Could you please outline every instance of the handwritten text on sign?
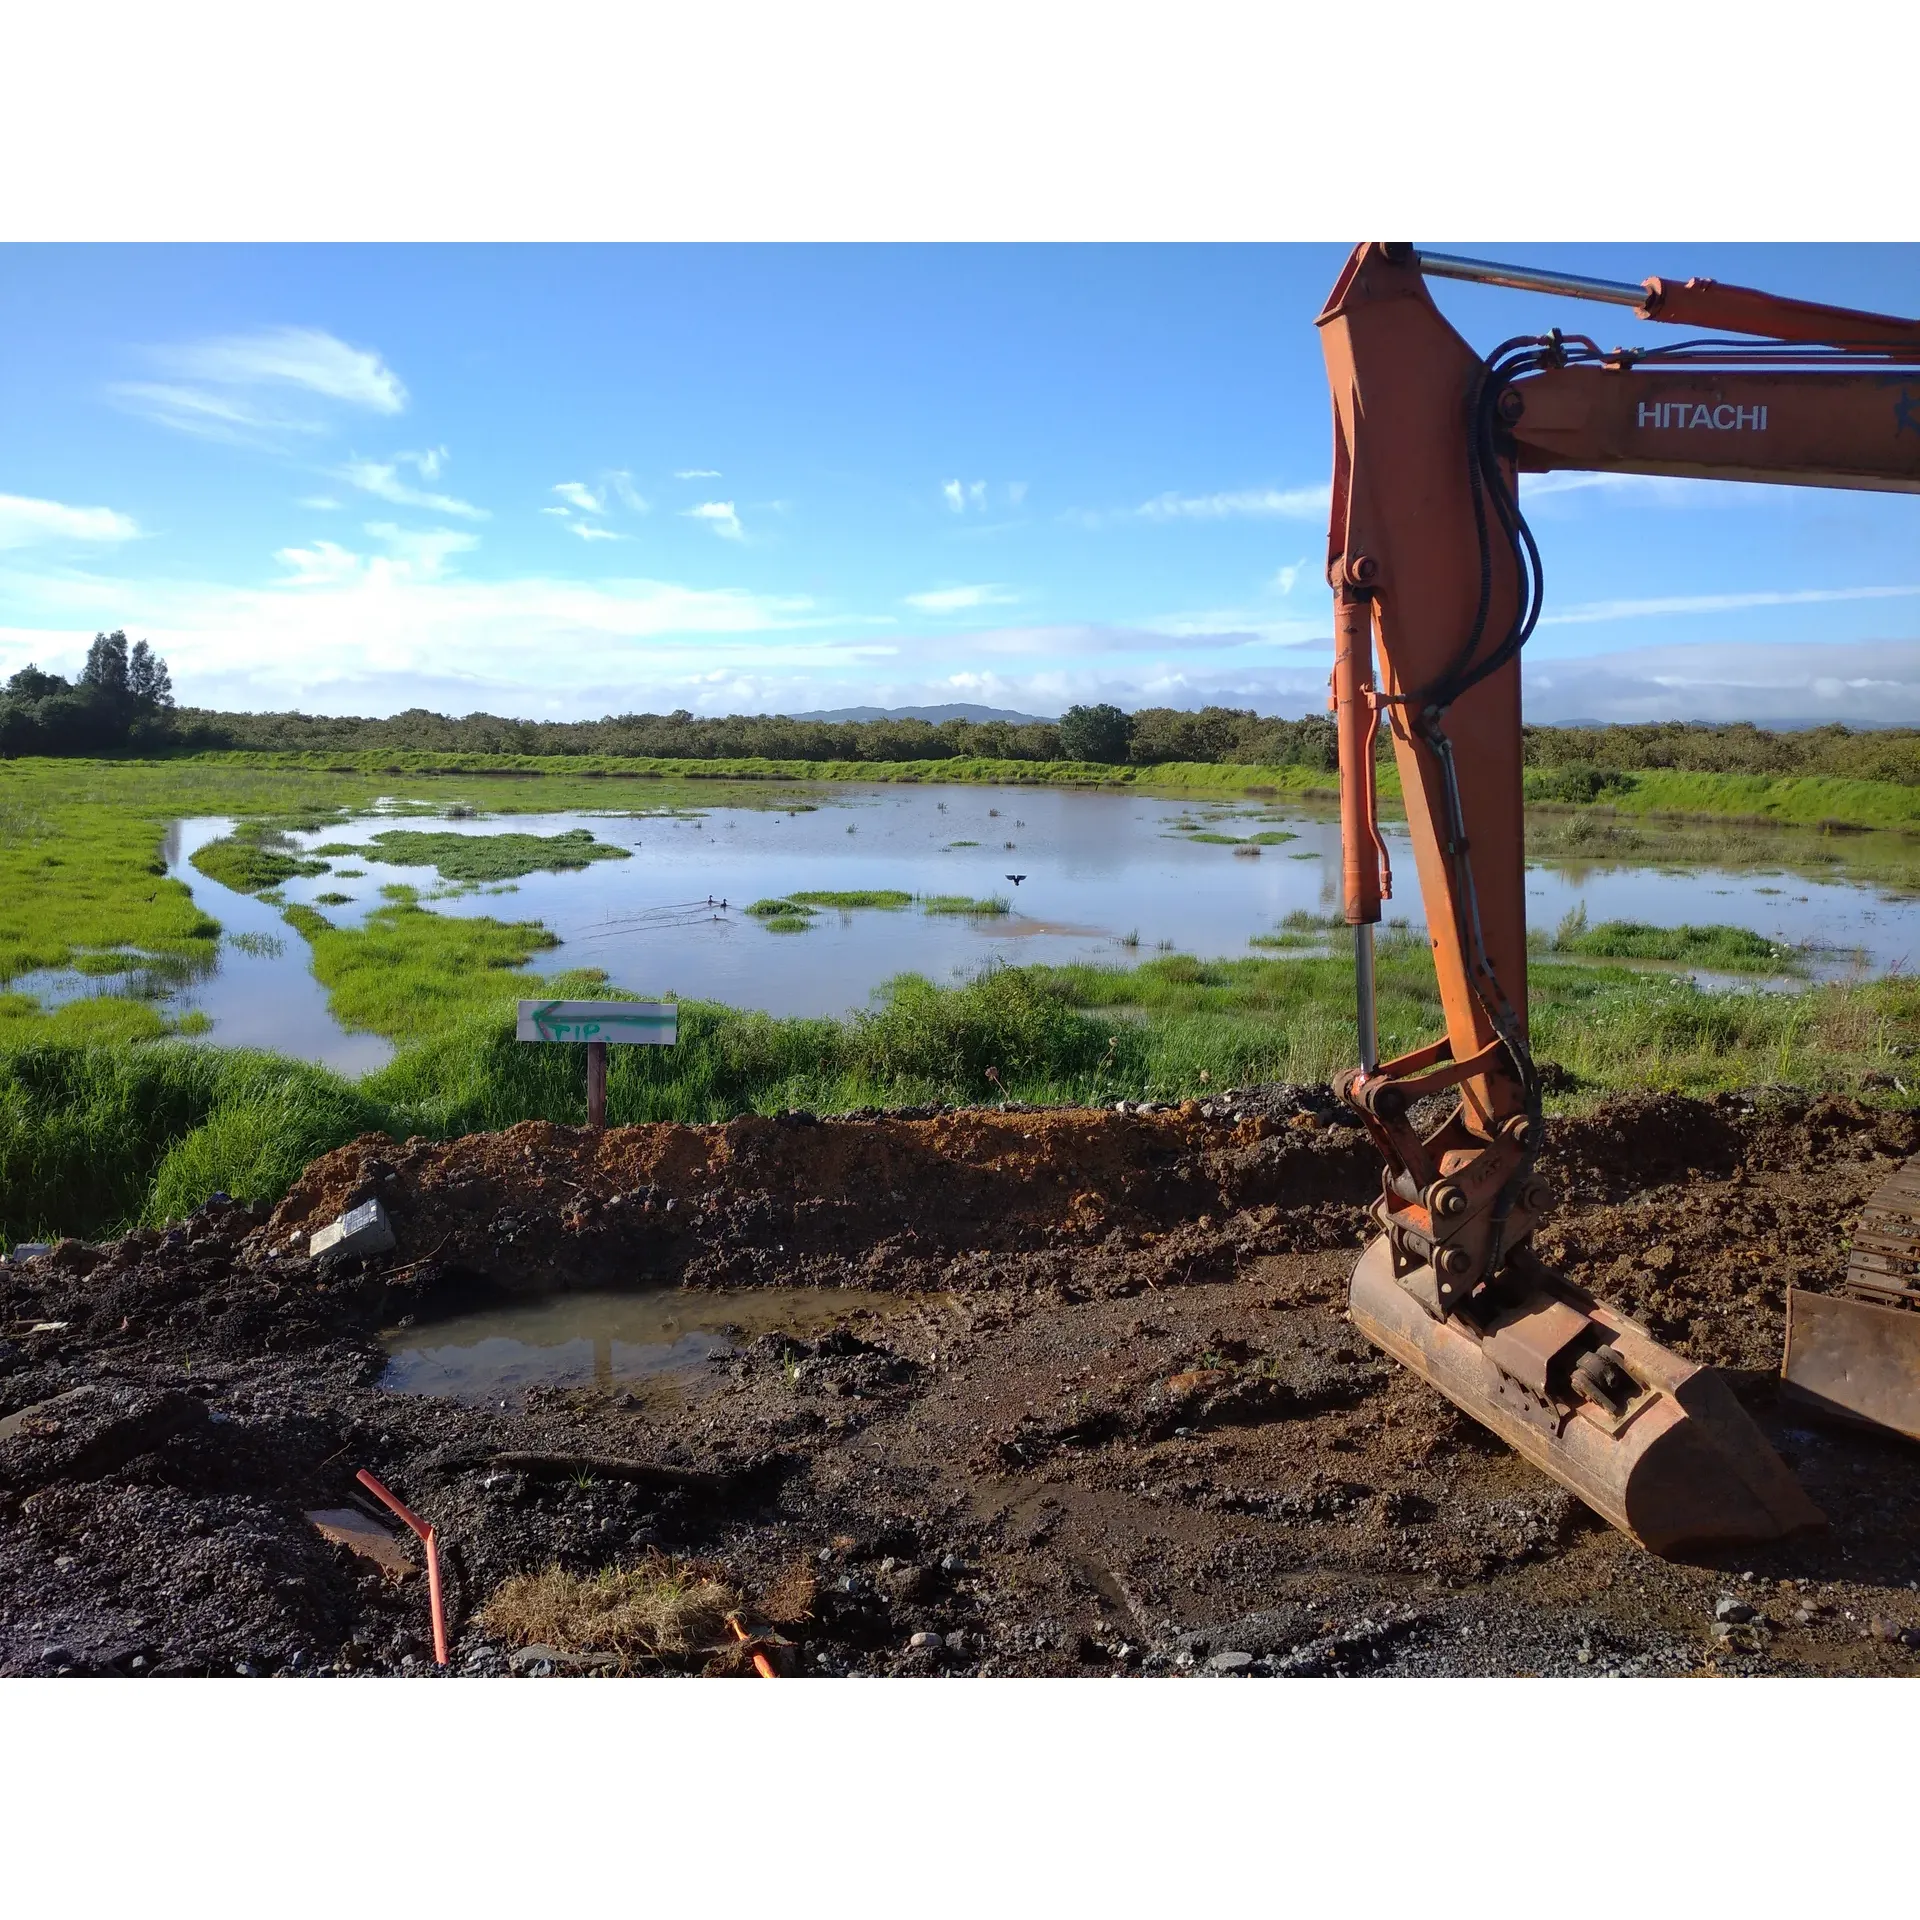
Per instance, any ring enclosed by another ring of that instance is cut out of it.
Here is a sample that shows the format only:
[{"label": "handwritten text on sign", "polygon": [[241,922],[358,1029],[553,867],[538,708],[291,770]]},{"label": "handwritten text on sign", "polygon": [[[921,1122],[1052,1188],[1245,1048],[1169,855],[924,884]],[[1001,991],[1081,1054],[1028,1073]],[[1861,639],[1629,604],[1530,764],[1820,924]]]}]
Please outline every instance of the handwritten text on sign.
[{"label": "handwritten text on sign", "polygon": [[557,1001],[522,1000],[518,1004],[517,1038],[522,1041],[671,1045],[677,1042],[677,1006],[672,1003]]}]

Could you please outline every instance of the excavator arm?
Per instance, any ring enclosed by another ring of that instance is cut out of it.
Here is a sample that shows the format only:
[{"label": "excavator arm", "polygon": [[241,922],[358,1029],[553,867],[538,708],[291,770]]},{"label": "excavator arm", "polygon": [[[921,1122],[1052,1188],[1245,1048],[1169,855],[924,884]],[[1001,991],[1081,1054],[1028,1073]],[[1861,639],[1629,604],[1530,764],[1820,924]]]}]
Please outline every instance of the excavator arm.
[{"label": "excavator arm", "polygon": [[[1520,509],[1517,473],[1572,469],[1920,492],[1920,324],[1697,281],[1630,286],[1488,265],[1374,242],[1352,254],[1319,319],[1335,419],[1327,577],[1335,598],[1334,702],[1341,759],[1344,915],[1355,930],[1361,1062],[1335,1083],[1380,1148],[1386,1167],[1373,1215],[1381,1231],[1356,1270],[1351,1299],[1355,1323],[1629,1533],[1656,1547],[1771,1538],[1820,1518],[1717,1377],[1656,1346],[1643,1330],[1544,1271],[1528,1243],[1552,1196],[1533,1168],[1542,1143],[1541,1089],[1528,1046],[1519,655],[1540,613],[1540,560]],[[1373,740],[1390,727],[1445,1020],[1445,1036],[1394,1061],[1376,1057],[1372,933],[1391,885],[1373,794]],[[1484,359],[1443,319],[1426,288],[1429,273],[1630,304],[1641,317],[1759,335],[1606,353],[1583,335],[1514,339]]]}]

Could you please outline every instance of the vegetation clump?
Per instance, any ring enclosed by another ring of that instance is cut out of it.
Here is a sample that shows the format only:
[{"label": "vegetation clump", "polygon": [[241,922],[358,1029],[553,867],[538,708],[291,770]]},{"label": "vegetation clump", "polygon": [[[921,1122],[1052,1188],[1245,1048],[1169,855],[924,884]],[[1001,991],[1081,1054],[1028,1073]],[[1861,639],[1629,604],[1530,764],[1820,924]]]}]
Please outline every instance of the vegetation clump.
[{"label": "vegetation clump", "polygon": [[539,871],[563,872],[582,869],[597,861],[631,858],[629,849],[597,841],[589,829],[577,828],[546,836],[510,832],[484,835],[402,829],[383,830],[366,845],[339,844],[316,850],[332,856],[372,856],[389,865],[432,867],[447,882],[470,883],[511,880]]},{"label": "vegetation clump", "polygon": [[726,1617],[740,1606],[740,1596],[725,1584],[693,1566],[656,1554],[635,1567],[611,1567],[583,1576],[554,1565],[538,1573],[511,1575],[492,1595],[479,1617],[488,1630],[516,1646],[545,1645],[573,1654],[600,1654],[681,1664],[721,1650],[732,1638]]},{"label": "vegetation clump", "polygon": [[896,889],[870,889],[837,891],[815,890],[797,892],[789,896],[792,902],[802,907],[836,909],[846,911],[866,909],[901,910],[912,905],[914,896],[910,892]]},{"label": "vegetation clump", "polygon": [[259,894],[291,878],[324,875],[330,870],[328,861],[290,853],[278,846],[268,844],[260,831],[243,829],[199,847],[191,857],[191,864],[209,879],[238,893]]},{"label": "vegetation clump", "polygon": [[1551,939],[1536,942],[1539,951],[1611,959],[1667,962],[1726,972],[1774,973],[1804,971],[1804,958],[1794,948],[1771,941],[1749,929],[1723,924],[1661,927],[1642,922],[1618,920],[1589,925],[1584,903],[1565,915]]},{"label": "vegetation clump", "polygon": [[1006,915],[1012,911],[1011,902],[1003,896],[996,895],[979,898],[963,895],[938,894],[919,896],[923,912],[933,915],[952,915],[986,917]]}]

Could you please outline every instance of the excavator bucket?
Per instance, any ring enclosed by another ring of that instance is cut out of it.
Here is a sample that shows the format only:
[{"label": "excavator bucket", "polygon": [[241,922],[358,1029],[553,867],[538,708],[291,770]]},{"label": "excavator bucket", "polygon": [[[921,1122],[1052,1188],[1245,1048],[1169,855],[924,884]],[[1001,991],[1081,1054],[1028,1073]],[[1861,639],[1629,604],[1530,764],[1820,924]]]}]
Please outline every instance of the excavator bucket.
[{"label": "excavator bucket", "polygon": [[[1458,1318],[1434,1320],[1395,1275],[1391,1245],[1382,1237],[1366,1248],[1350,1287],[1350,1317],[1358,1329],[1635,1541],[1656,1553],[1764,1543],[1826,1522],[1715,1370],[1695,1365],[1660,1345],[1628,1317],[1545,1278],[1531,1296],[1480,1331]],[[1590,1398],[1573,1384],[1577,1368],[1605,1392]]]},{"label": "excavator bucket", "polygon": [[1783,1378],[1788,1396],[1816,1411],[1884,1428],[1920,1440],[1920,1154],[1907,1162],[1870,1200],[1854,1235],[1844,1293],[1828,1295],[1790,1288]]}]

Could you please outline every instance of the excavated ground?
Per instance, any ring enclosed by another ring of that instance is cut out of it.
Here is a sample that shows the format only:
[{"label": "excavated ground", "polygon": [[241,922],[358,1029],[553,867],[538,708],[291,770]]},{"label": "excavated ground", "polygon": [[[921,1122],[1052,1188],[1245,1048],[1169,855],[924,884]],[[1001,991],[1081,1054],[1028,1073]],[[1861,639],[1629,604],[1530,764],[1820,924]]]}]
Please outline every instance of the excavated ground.
[{"label": "excavated ground", "polygon": [[[0,1674],[431,1672],[423,1581],[395,1577],[316,1531],[307,1512],[352,1505],[365,1466],[438,1527],[445,1544],[455,1673],[573,1671],[491,1638],[476,1615],[505,1577],[557,1564],[580,1574],[670,1553],[729,1582],[784,1673],[1908,1673],[1920,1657],[1920,1447],[1807,1419],[1775,1396],[1785,1286],[1834,1287],[1851,1224],[1871,1190],[1920,1145],[1920,1118],[1793,1096],[1630,1099],[1554,1125],[1543,1169],[1564,1199],[1541,1251],[1694,1359],[1717,1363],[1832,1522],[1831,1531],[1715,1562],[1659,1560],[1628,1543],[1351,1331],[1341,1309],[1377,1161],[1312,1091],[1271,1089],[1170,1112],[972,1111],[578,1131],[536,1123],[445,1144],[368,1137],[317,1162],[269,1219],[215,1200],[183,1228],[0,1267]],[[901,1309],[742,1341],[670,1390],[541,1389],[480,1406],[382,1391],[382,1327],[560,1289],[803,1285],[895,1294]],[[305,1257],[306,1231],[377,1195],[399,1248],[369,1261]],[[678,1662],[717,1673],[745,1670],[737,1646]]]}]

